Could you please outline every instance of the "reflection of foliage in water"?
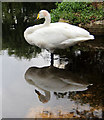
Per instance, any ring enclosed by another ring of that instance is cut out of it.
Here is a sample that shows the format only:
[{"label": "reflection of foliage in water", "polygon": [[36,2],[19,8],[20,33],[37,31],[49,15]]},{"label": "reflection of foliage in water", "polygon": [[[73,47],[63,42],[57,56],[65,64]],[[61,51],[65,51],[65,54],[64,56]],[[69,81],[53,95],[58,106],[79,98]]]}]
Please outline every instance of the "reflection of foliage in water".
[{"label": "reflection of foliage in water", "polygon": [[[103,79],[104,81],[104,52],[103,48],[104,44],[99,39],[96,40],[99,40],[95,45],[95,43],[91,44],[86,43],[88,47],[85,47],[84,44],[80,47],[80,45],[74,46],[77,47],[77,50],[81,50],[81,54],[77,54],[73,53],[66,56],[69,58],[69,64],[67,64],[65,68],[68,70],[69,70],[75,74],[81,75],[80,76],[81,78],[89,80],[88,81],[88,82],[93,84],[91,87],[90,85],[87,91],[79,92],[78,91],[76,92],[58,93],[56,92],[53,94],[55,95],[57,99],[63,98],[72,99],[70,100],[75,101],[82,104],[86,104],[89,103],[91,107],[97,107],[103,109],[104,109],[103,107],[104,93],[103,95],[104,84]],[[71,49],[74,51],[75,49],[76,48]],[[85,49],[86,48],[88,49]]]},{"label": "reflection of foliage in water", "polygon": [[61,110],[56,110],[55,108],[53,112],[53,109],[52,111],[50,107],[44,108],[45,107],[41,108],[43,107],[38,107],[38,109],[36,108],[32,108],[30,109],[28,114],[27,114],[26,118],[47,118],[47,120],[51,118],[55,120],[58,118],[59,119],[64,118],[66,120],[68,117],[68,119],[72,118],[72,120],[74,119],[77,120],[83,120],[87,119],[86,120],[91,118],[91,119],[93,118],[94,120],[100,118],[102,118],[102,108],[100,107],[93,107],[88,109],[90,110],[83,110],[83,107],[81,110],[77,107],[81,106],[77,104],[76,105],[73,109],[72,111],[66,111],[68,112]]},{"label": "reflection of foliage in water", "polygon": [[[60,93],[54,92],[54,96],[55,95],[57,99],[64,98],[65,98],[69,99],[78,103],[81,103],[83,105],[89,103],[91,107],[101,107],[104,111],[103,104],[104,97],[103,92],[103,85],[99,84],[101,85],[94,85],[89,87],[87,91],[83,91],[82,93],[82,91],[80,92],[76,91],[78,92],[70,92]],[[97,88],[97,92],[96,90]]]},{"label": "reflection of foliage in water", "polygon": [[[80,75],[80,77],[88,79],[88,82],[93,84],[91,87],[90,85],[87,91],[79,92],[74,92],[60,93],[56,93],[55,91],[54,95],[55,95],[57,99],[64,98],[70,99],[70,100],[74,101],[79,104],[79,103],[83,105],[89,103],[92,108],[90,111],[86,111],[80,112],[80,110],[79,108],[78,114],[82,116],[82,118],[86,116],[92,117],[94,118],[98,113],[99,111],[103,111],[104,109],[103,105],[104,97],[103,90],[104,92],[104,81],[103,83],[104,77],[104,50],[103,37],[101,42],[100,39],[95,40],[93,43],[85,43],[75,46],[72,50],[74,51],[77,47],[77,50],[81,50],[81,54],[78,55],[77,53],[75,56],[75,53],[67,55],[69,59],[69,64],[66,65],[66,69],[67,69],[79,75]],[[94,115],[94,114],[95,110],[96,112],[95,116]]]},{"label": "reflection of foliage in water", "polygon": [[3,50],[7,49],[8,47],[8,53],[9,55],[16,54],[14,55],[20,58],[22,57],[29,58],[35,57],[37,53],[39,53],[41,50],[37,47],[29,45],[25,40],[23,36],[24,31],[27,27],[35,24],[34,21],[36,17],[37,13],[40,9],[45,9],[43,8],[50,9],[54,7],[54,3],[41,3],[43,2],[37,3],[39,2],[32,3],[28,3],[22,2],[24,3],[18,2],[20,3],[3,3],[2,10],[2,16],[3,20],[2,27],[3,25],[2,31],[3,29]]}]

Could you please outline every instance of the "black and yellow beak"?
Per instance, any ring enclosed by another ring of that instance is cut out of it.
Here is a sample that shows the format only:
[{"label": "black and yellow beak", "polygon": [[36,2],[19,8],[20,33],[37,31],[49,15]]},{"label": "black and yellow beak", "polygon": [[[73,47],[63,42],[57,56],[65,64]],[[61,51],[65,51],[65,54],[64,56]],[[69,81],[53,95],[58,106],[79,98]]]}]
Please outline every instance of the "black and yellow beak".
[{"label": "black and yellow beak", "polygon": [[34,20],[36,21],[40,19],[39,16],[39,14],[38,14],[36,19]]},{"label": "black and yellow beak", "polygon": [[37,19],[38,21],[39,18],[39,14],[38,12]]}]

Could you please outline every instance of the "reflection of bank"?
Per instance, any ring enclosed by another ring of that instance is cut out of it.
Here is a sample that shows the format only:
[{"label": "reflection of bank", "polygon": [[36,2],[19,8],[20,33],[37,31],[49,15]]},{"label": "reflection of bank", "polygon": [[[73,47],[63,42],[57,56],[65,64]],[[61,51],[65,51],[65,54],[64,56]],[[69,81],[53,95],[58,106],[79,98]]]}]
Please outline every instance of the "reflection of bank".
[{"label": "reflection of bank", "polygon": [[50,99],[50,95],[51,97],[50,93],[51,91],[54,92],[60,92],[62,93],[70,91],[83,91],[88,89],[86,88],[90,85],[86,82],[86,79],[85,78],[81,78],[80,75],[76,74],[73,73],[64,69],[60,69],[55,67],[49,66],[51,67],[36,68],[38,67],[31,67],[26,71],[25,76],[26,81],[30,84],[33,85],[43,91],[44,91],[45,95],[43,95],[37,90],[35,90],[35,93],[39,94],[38,95],[39,100],[44,103],[48,102]]}]

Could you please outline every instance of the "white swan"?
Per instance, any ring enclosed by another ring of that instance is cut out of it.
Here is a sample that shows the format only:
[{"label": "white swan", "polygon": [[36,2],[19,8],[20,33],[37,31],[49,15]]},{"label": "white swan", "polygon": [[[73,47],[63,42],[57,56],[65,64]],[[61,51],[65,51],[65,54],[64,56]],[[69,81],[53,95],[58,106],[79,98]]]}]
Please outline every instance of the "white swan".
[{"label": "white swan", "polygon": [[45,10],[41,10],[38,15],[37,18],[38,19],[45,18],[45,20],[44,24],[37,25],[29,27],[25,30],[24,35],[25,38],[28,43],[32,45],[35,45],[41,48],[50,50],[51,52],[55,51],[53,50],[57,48],[63,49],[69,46],[72,46],[77,43],[85,41],[90,39],[94,39],[94,36],[92,35],[90,35],[90,33],[84,29],[73,25],[71,25],[67,23],[58,22],[56,23],[49,23],[51,22],[51,18],[49,12]]}]

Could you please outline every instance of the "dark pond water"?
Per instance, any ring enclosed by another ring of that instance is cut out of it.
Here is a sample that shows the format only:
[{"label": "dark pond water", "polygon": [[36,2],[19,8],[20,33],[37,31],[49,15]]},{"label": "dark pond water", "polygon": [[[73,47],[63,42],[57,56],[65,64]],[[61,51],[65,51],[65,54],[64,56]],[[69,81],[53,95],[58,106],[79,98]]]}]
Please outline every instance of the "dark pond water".
[{"label": "dark pond water", "polygon": [[[50,54],[47,50],[42,50],[34,46],[29,45],[25,40],[23,36],[24,30],[29,26],[35,24],[34,20],[38,11],[47,7],[48,11],[49,10],[55,7],[54,3],[28,3],[30,4],[24,3],[3,3],[3,20],[2,24],[3,38],[2,61],[2,82],[3,100],[2,117],[5,118],[65,118],[103,118],[103,114],[104,106],[103,107],[104,89],[104,42],[103,37],[99,36],[100,37],[95,37],[95,41],[88,41],[74,46],[70,52],[70,49],[64,50],[55,50],[54,66],[50,66],[51,59]],[[42,20],[38,22],[43,22]]]}]

